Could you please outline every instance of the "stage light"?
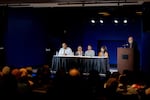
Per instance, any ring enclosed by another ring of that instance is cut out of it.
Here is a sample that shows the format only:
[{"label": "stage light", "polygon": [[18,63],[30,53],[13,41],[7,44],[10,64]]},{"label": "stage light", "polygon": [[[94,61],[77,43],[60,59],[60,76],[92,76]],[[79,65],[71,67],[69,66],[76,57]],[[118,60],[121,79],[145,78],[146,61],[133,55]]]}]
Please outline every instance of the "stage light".
[{"label": "stage light", "polygon": [[100,22],[102,24],[105,22],[101,19]]},{"label": "stage light", "polygon": [[124,25],[125,24],[129,22],[125,19],[126,20],[123,20]]},{"label": "stage light", "polygon": [[114,22],[115,24],[119,23],[118,20],[115,19]]},{"label": "stage light", "polygon": [[94,18],[93,20],[92,18],[91,23],[93,23],[94,25],[95,21]]}]

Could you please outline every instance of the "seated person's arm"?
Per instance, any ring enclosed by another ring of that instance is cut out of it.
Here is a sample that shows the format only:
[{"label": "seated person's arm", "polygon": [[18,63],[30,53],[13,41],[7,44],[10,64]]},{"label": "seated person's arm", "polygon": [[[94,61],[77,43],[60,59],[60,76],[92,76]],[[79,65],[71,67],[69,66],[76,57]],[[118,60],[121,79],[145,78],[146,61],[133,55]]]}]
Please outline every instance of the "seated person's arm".
[{"label": "seated person's arm", "polygon": [[93,56],[95,56],[95,51],[93,49]]},{"label": "seated person's arm", "polygon": [[[108,58],[108,52],[105,52],[104,55],[104,57]],[[102,53],[100,51],[98,54],[99,57],[102,57]]]},{"label": "seated person's arm", "polygon": [[58,55],[64,55],[64,50],[61,48],[58,53]]},{"label": "seated person's arm", "polygon": [[98,55],[100,58],[102,56],[101,52],[99,52]]},{"label": "seated person's arm", "polygon": [[72,50],[73,49],[69,48],[67,54],[68,55],[74,55]]},{"label": "seated person's arm", "polygon": [[104,56],[107,58],[108,58],[108,52],[105,52]]}]

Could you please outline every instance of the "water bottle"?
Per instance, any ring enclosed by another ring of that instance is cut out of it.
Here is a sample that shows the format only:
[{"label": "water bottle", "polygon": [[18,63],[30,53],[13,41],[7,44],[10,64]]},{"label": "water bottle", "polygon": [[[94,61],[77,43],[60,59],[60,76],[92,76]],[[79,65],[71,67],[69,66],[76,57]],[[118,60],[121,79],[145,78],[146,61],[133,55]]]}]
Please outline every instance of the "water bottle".
[{"label": "water bottle", "polygon": [[56,51],[56,56],[58,56],[58,51]]}]

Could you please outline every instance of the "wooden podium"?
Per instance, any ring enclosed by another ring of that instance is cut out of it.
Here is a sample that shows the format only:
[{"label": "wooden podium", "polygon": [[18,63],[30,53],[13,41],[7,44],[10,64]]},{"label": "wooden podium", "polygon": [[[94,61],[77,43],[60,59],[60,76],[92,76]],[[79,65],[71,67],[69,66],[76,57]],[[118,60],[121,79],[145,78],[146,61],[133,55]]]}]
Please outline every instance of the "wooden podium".
[{"label": "wooden podium", "polygon": [[118,71],[121,75],[125,69],[126,70],[133,71],[134,69],[134,52],[133,48],[123,48],[119,47],[121,48],[117,48],[117,65]]}]

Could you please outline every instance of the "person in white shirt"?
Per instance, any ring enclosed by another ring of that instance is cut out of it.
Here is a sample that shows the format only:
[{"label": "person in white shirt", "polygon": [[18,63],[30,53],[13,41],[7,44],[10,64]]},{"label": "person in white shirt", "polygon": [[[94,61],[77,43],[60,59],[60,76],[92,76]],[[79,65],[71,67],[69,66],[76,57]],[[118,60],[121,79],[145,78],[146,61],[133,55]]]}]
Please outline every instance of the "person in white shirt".
[{"label": "person in white shirt", "polygon": [[86,51],[85,52],[85,56],[95,56],[95,52],[96,51],[92,50],[92,46],[90,45],[88,45],[88,47]]},{"label": "person in white shirt", "polygon": [[61,47],[58,53],[58,55],[63,55],[61,56],[66,55],[73,55],[72,49],[69,47],[68,47],[66,43],[62,43],[62,49]]}]

